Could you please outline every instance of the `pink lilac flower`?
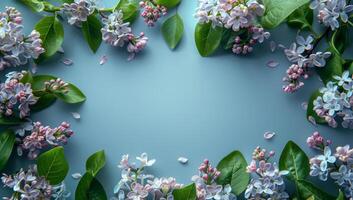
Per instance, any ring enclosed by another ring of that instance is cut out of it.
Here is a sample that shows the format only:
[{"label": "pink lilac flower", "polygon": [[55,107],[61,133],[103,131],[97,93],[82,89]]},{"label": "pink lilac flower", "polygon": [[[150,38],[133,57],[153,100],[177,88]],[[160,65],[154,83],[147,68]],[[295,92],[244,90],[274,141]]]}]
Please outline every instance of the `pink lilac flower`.
[{"label": "pink lilac flower", "polygon": [[307,143],[310,148],[314,148],[320,150],[322,150],[327,146],[332,144],[332,141],[330,140],[325,140],[323,136],[318,132],[314,132],[311,136],[307,138]]},{"label": "pink lilac flower", "polygon": [[56,79],[54,79],[44,82],[45,88],[45,90],[50,92],[53,93],[58,93],[65,94],[69,92],[69,88],[67,87],[70,85],[59,78]]},{"label": "pink lilac flower", "polygon": [[348,160],[353,158],[353,149],[350,149],[350,145],[344,145],[346,146],[341,147],[343,146],[338,146],[336,149],[336,151],[335,156],[340,160],[344,162],[347,162]]},{"label": "pink lilac flower", "polygon": [[167,13],[167,8],[163,6],[159,5],[156,5],[153,1],[149,0],[145,0],[140,2],[140,7],[143,8],[141,15],[144,19],[145,22],[148,26],[153,27],[157,21],[158,21],[161,16],[165,16]]}]

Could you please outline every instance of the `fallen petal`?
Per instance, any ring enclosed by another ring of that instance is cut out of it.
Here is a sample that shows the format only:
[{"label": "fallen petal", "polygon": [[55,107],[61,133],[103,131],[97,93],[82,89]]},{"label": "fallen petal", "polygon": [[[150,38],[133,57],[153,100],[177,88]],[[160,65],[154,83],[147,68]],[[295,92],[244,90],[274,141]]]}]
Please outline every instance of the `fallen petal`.
[{"label": "fallen petal", "polygon": [[73,179],[78,179],[82,178],[82,175],[79,173],[75,173],[71,175]]},{"label": "fallen petal", "polygon": [[63,54],[64,54],[64,50],[62,46],[58,49],[58,51],[56,52]]},{"label": "fallen petal", "polygon": [[268,62],[267,65],[268,67],[273,68],[277,67],[279,64],[277,61],[274,61],[272,60]]},{"label": "fallen petal", "polygon": [[178,162],[182,164],[186,164],[188,161],[188,159],[184,157],[179,157],[178,160]]},{"label": "fallen petal", "polygon": [[271,40],[270,45],[271,52],[274,52],[276,50],[277,46],[275,42],[273,40],[272,42]]},{"label": "fallen petal", "polygon": [[65,58],[64,59],[63,58],[61,62],[66,65],[69,66],[70,66],[74,63],[73,62],[71,59]]},{"label": "fallen petal", "polygon": [[267,140],[269,140],[273,138],[276,134],[275,132],[268,131],[264,133],[264,138]]},{"label": "fallen petal", "polygon": [[108,58],[107,56],[102,56],[99,63],[101,65],[103,65],[107,62]]},{"label": "fallen petal", "polygon": [[76,112],[73,112],[71,113],[74,119],[80,119],[81,118],[80,114]]},{"label": "fallen petal", "polygon": [[285,45],[281,44],[279,44],[278,47],[284,49],[286,49]]},{"label": "fallen petal", "polygon": [[309,122],[313,124],[314,126],[318,126],[317,125],[315,118],[313,116],[309,116],[308,118]]},{"label": "fallen petal", "polygon": [[308,103],[307,102],[303,102],[301,105],[301,107],[304,109],[302,110],[307,110],[308,106]]}]

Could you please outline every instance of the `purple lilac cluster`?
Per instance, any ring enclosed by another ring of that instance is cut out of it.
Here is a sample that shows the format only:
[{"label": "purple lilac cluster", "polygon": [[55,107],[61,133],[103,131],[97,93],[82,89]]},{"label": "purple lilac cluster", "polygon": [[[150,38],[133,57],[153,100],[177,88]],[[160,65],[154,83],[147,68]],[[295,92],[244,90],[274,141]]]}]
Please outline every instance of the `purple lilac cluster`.
[{"label": "purple lilac cluster", "polygon": [[22,155],[24,151],[28,152],[27,157],[30,159],[36,159],[40,151],[51,146],[58,146],[65,145],[69,139],[74,133],[70,128],[69,124],[65,122],[61,123],[59,127],[53,128],[48,126],[44,126],[39,122],[35,122],[37,123],[33,123],[33,127],[30,134],[26,136],[17,138],[18,143],[19,143],[17,151],[20,156]]},{"label": "purple lilac cluster", "polygon": [[[311,170],[310,173],[311,176],[317,176],[323,181],[327,181],[329,176],[335,181],[344,193],[344,194],[347,199],[351,199],[353,196],[353,149],[351,149],[349,145],[342,146],[338,146],[335,153],[333,155],[330,146],[333,142],[325,142],[326,140],[317,132],[308,138],[307,142],[310,147],[317,150],[321,153],[310,159]],[[313,144],[313,139],[315,141]]]},{"label": "purple lilac cluster", "polygon": [[95,0],[76,0],[72,3],[65,3],[64,2],[62,11],[66,17],[70,25],[75,25],[80,26],[82,22],[88,21],[87,20],[88,16],[92,14],[96,10],[97,6]]},{"label": "purple lilac cluster", "polygon": [[[25,84],[20,82],[21,75],[17,75],[13,76],[8,74],[9,78],[5,83],[0,83],[0,114],[9,117],[15,117],[24,118],[30,116],[30,107],[38,102],[38,98],[34,96],[31,86],[31,84],[27,83]],[[9,73],[12,74],[19,74],[17,73]]]},{"label": "purple lilac cluster", "polygon": [[334,80],[327,83],[325,87],[321,88],[320,91],[321,95],[316,98],[313,103],[314,105],[314,110],[318,116],[322,118],[332,127],[338,127],[338,119],[342,121],[341,125],[345,128],[353,129],[353,112],[352,108],[353,104],[353,80],[349,72],[350,71],[346,71],[340,76],[333,76]]},{"label": "purple lilac cluster", "polygon": [[107,43],[113,46],[123,47],[123,46],[127,45],[127,51],[130,53],[129,60],[133,59],[138,52],[142,51],[146,47],[148,39],[143,33],[137,36],[133,34],[129,23],[123,21],[123,14],[121,10],[117,10],[110,14],[107,18],[103,18],[103,28],[101,29],[103,40]]},{"label": "purple lilac cluster", "polygon": [[33,59],[37,59],[40,54],[44,53],[44,49],[42,46],[42,41],[39,32],[33,30],[30,35],[26,37],[23,33],[22,17],[19,11],[12,7],[6,7],[6,12],[0,12],[0,71],[7,67],[14,67],[26,64]]},{"label": "purple lilac cluster", "polygon": [[274,151],[267,152],[266,149],[262,149],[258,147],[253,151],[252,161],[247,168],[248,173],[252,173],[256,174],[256,178],[252,178],[245,192],[245,199],[278,199],[282,200],[289,199],[289,196],[287,192],[285,192],[285,185],[283,177],[289,173],[288,171],[280,171],[275,163],[268,162],[275,155]]},{"label": "purple lilac cluster", "polygon": [[199,168],[199,174],[192,177],[192,181],[196,184],[197,198],[199,200],[204,200],[208,199],[213,200],[236,200],[236,196],[235,195],[231,193],[231,186],[229,185],[223,186],[216,183],[217,178],[221,175],[221,172],[216,169],[216,168],[211,166],[210,162],[206,159],[201,164]]},{"label": "purple lilac cluster", "polygon": [[348,22],[349,14],[352,13],[353,9],[353,5],[347,5],[347,4],[346,0],[312,0],[310,6],[311,9],[317,10],[318,14],[318,18],[319,22],[332,29],[333,30],[338,29],[340,26],[340,22],[346,23]]},{"label": "purple lilac cluster", "polygon": [[302,79],[306,79],[309,77],[308,72],[310,68],[317,67],[324,67],[326,64],[326,60],[331,56],[331,52],[313,52],[315,39],[310,35],[306,38],[302,36],[298,35],[295,43],[293,43],[289,48],[284,50],[285,54],[287,58],[292,64],[287,71],[287,73],[283,80],[286,83],[283,87],[283,91],[287,93],[293,93],[305,85]]},{"label": "purple lilac cluster", "polygon": [[196,11],[195,17],[199,20],[197,21],[202,24],[207,23],[211,23],[213,27],[223,27],[237,33],[239,35],[235,37],[232,49],[233,53],[238,54],[245,54],[249,53],[253,51],[253,46],[258,43],[263,43],[266,38],[267,40],[270,36],[270,33],[265,31],[257,22],[257,18],[263,15],[265,10],[264,6],[256,0],[244,1],[246,0],[199,0],[199,5]]},{"label": "purple lilac cluster", "polygon": [[174,199],[172,193],[174,189],[178,189],[182,187],[182,185],[177,183],[175,179],[171,177],[167,178],[156,178],[152,175],[145,173],[145,169],[152,166],[156,161],[155,159],[148,160],[148,154],[144,153],[140,156],[135,158],[140,161],[140,165],[137,167],[135,163],[130,163],[129,159],[129,155],[123,155],[118,167],[121,169],[121,179],[114,189],[114,193],[118,196],[111,199],[124,200],[144,200],[151,196],[153,200],[154,199],[159,200]]},{"label": "purple lilac cluster", "polygon": [[140,7],[143,8],[141,15],[144,19],[144,21],[147,25],[151,27],[155,26],[155,24],[159,19],[161,17],[166,15],[167,13],[167,8],[163,6],[159,5],[156,5],[153,1],[149,0],[145,0],[140,2]]},{"label": "purple lilac cluster", "polygon": [[4,174],[1,178],[2,182],[4,186],[12,189],[14,193],[12,197],[6,197],[3,199],[12,200],[24,200],[47,199],[51,199],[52,193],[52,187],[47,180],[43,177],[39,177],[37,171],[37,165],[31,165],[27,171],[21,169],[16,175],[10,175]]}]

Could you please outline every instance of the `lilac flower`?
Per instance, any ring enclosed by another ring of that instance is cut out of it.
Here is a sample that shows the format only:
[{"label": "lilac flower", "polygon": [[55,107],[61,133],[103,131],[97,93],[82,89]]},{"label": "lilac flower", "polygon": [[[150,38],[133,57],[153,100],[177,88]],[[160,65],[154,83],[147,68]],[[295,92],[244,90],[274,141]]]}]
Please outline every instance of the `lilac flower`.
[{"label": "lilac flower", "polygon": [[303,53],[305,51],[311,50],[313,47],[312,42],[313,44],[314,39],[313,37],[309,35],[306,40],[303,36],[298,35],[297,38],[297,43],[299,46],[297,50],[298,53]]},{"label": "lilac flower", "polygon": [[63,4],[63,12],[64,14],[67,18],[70,25],[76,25],[80,26],[81,24],[81,22],[83,22],[87,21],[88,16],[92,14],[95,10],[96,8],[96,4],[94,0],[74,0],[76,1],[70,4],[66,3]]},{"label": "lilac flower", "polygon": [[229,18],[228,18],[226,23],[224,26],[227,28],[232,28],[236,33],[242,27],[246,27],[246,26],[248,23],[248,19],[246,18],[247,12],[247,10],[245,10],[239,7],[235,7],[230,13]]},{"label": "lilac flower", "polygon": [[324,150],[324,148],[332,143],[333,142],[329,140],[325,140],[323,136],[321,136],[319,132],[314,132],[313,135],[307,138],[307,143],[310,148],[312,148],[320,150]]},{"label": "lilac flower", "polygon": [[149,188],[148,186],[144,186],[138,183],[132,183],[131,187],[132,189],[127,195],[128,199],[131,200],[142,200],[148,196],[149,192]]},{"label": "lilac flower", "polygon": [[346,145],[342,147],[341,146],[337,147],[336,150],[335,156],[340,160],[344,162],[346,162],[350,159],[353,158],[353,150],[352,148],[351,150],[349,145]]},{"label": "lilac flower", "polygon": [[336,162],[336,157],[331,155],[331,150],[327,145],[324,149],[324,154],[322,155],[317,156],[316,158],[319,162],[320,160],[320,168],[322,171],[326,171],[328,166],[328,164],[332,164]]},{"label": "lilac flower", "polygon": [[148,26],[153,27],[158,20],[161,16],[165,16],[167,13],[167,8],[163,6],[159,5],[157,5],[152,1],[148,0],[144,0],[140,2],[140,7],[143,8],[141,15],[143,17],[145,22]]}]

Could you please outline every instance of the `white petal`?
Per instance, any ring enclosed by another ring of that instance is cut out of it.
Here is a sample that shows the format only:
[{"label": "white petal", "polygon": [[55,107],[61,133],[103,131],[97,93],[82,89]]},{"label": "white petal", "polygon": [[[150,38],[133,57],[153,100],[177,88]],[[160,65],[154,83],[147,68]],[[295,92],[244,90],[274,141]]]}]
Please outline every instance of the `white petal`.
[{"label": "white petal", "polygon": [[273,68],[277,67],[279,64],[279,63],[273,60],[272,60],[268,62],[267,65],[268,67]]},{"label": "white petal", "polygon": [[277,46],[275,42],[273,40],[272,42],[271,40],[270,45],[271,52],[274,52],[276,50]]},{"label": "white petal", "polygon": [[34,61],[31,65],[31,70],[32,74],[36,74],[38,69],[37,64],[34,63]]},{"label": "white petal", "polygon": [[317,125],[315,118],[313,116],[309,116],[308,118],[309,122],[311,122],[314,126],[318,126]]},{"label": "white petal", "polygon": [[276,134],[275,132],[267,131],[264,133],[264,138],[267,140],[269,140],[273,138]]},{"label": "white petal", "polygon": [[185,157],[179,157],[178,160],[178,162],[182,164],[186,164],[188,161],[189,160]]},{"label": "white petal", "polygon": [[303,110],[307,110],[308,106],[308,103],[307,102],[303,102],[301,105],[301,106]]},{"label": "white petal", "polygon": [[286,45],[281,44],[278,44],[278,47],[284,49],[288,49],[284,46]]},{"label": "white petal", "polygon": [[73,62],[71,59],[65,58],[61,60],[62,63],[68,66],[70,66],[74,63]]},{"label": "white petal", "polygon": [[104,65],[108,60],[108,57],[104,55],[105,56],[102,56],[99,63],[100,65]]},{"label": "white petal", "polygon": [[82,178],[82,175],[79,173],[74,173],[70,176],[72,176],[72,178],[77,180],[78,179]]},{"label": "white petal", "polygon": [[76,112],[73,112],[71,113],[74,119],[80,119],[81,118],[80,114]]}]

